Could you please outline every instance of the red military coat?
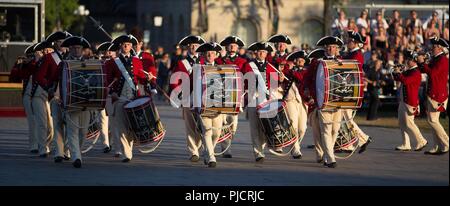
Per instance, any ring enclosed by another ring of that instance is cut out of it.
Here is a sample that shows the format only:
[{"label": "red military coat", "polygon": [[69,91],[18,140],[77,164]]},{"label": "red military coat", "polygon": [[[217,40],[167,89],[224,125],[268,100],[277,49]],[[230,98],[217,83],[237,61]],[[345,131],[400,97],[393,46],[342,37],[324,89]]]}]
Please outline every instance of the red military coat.
[{"label": "red military coat", "polygon": [[394,78],[396,81],[400,81],[402,84],[403,101],[407,104],[413,107],[417,107],[419,104],[419,90],[421,83],[421,75],[420,71],[416,68],[417,69],[411,69],[403,72],[399,74],[394,74]]},{"label": "red military coat", "polygon": [[448,97],[449,92],[447,87],[449,71],[449,66],[448,59],[443,53],[434,58],[430,64],[424,64],[421,68],[421,72],[428,74],[428,85],[427,94],[431,99],[440,103],[444,102]]},{"label": "red military coat", "polygon": [[[118,57],[116,57],[105,62],[105,67],[107,71],[107,75],[108,85],[110,85],[111,91],[116,93],[120,95],[123,85],[124,84],[126,83],[118,66],[116,62],[116,61],[120,61],[123,63],[121,59]],[[137,83],[141,81],[145,81],[147,77],[144,72],[142,62],[138,57],[131,57],[132,59],[132,70],[131,70],[133,77],[133,82],[136,86],[138,84]]]}]

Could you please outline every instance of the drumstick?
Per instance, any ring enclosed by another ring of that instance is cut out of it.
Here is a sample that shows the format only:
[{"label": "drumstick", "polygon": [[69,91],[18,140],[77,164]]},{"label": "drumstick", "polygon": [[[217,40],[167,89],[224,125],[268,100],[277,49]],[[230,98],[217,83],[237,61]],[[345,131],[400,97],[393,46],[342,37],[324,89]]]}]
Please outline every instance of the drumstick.
[{"label": "drumstick", "polygon": [[110,88],[112,85],[113,84],[117,81],[117,77],[116,79],[113,79],[115,80],[111,82],[107,87],[108,88]]},{"label": "drumstick", "polygon": [[[276,71],[280,74],[282,73],[283,72],[281,72],[277,69],[274,67],[273,67],[275,70]],[[285,79],[288,81],[291,81],[286,77],[285,75]],[[283,75],[284,75],[285,74],[283,74]]]}]

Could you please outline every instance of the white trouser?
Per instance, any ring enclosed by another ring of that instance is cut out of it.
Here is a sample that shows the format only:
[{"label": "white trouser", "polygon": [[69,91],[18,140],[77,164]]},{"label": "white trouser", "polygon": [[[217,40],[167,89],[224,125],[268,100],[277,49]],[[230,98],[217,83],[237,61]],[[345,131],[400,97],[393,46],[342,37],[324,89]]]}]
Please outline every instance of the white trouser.
[{"label": "white trouser", "polygon": [[108,135],[109,141],[110,141],[110,145],[112,145],[115,154],[122,154],[121,148],[120,146],[120,142],[119,142],[115,139],[116,137],[113,133],[113,128],[112,126],[114,125],[113,120],[114,108],[111,102],[111,97],[109,94],[106,100],[106,105],[105,110],[107,114],[108,130],[109,131],[111,131],[111,136]]},{"label": "white trouser", "polygon": [[54,156],[57,157],[61,157],[65,156],[70,157],[69,145],[67,135],[65,130],[66,128],[65,127],[63,115],[63,111],[61,107],[61,101],[58,97],[54,97],[50,102],[51,113],[53,122],[53,131],[54,137],[53,142],[55,146],[55,152]]},{"label": "white trouser", "polygon": [[336,162],[336,160],[334,154],[334,147],[338,134],[338,132],[340,128],[342,117],[342,113],[339,109],[335,111],[321,111],[323,110],[318,111],[318,113],[319,121],[322,133],[322,144],[324,147],[324,151],[325,157],[324,161],[329,164],[330,163]]},{"label": "white trouser", "polygon": [[323,147],[324,148],[322,141],[321,131],[319,119],[318,115],[318,111],[319,110],[315,109],[310,113],[309,112],[308,117],[312,131],[314,142],[314,146],[317,160],[322,160],[324,155]]},{"label": "white trouser", "polygon": [[39,153],[40,155],[45,154],[50,152],[49,146],[51,142],[53,133],[52,131],[53,127],[52,120],[50,114],[50,109],[48,101],[48,93],[39,86],[38,87],[31,101],[35,127],[35,134],[38,141]]},{"label": "white trouser", "polygon": [[187,137],[187,147],[190,154],[190,155],[194,155],[199,156],[199,149],[201,148],[202,142],[202,136],[197,130],[197,124],[195,120],[193,115],[194,115],[190,109],[191,108],[185,108],[184,106],[183,111],[183,117],[185,124],[185,129]]},{"label": "white trouser", "polygon": [[31,99],[30,95],[24,94],[23,99],[23,104],[27,119],[28,126],[29,140],[29,144],[30,150],[38,150],[38,139],[36,135],[35,128],[36,128],[36,124],[34,121],[34,117],[35,119],[31,106]]},{"label": "white trouser", "polygon": [[[440,112],[433,108],[430,98],[428,96],[427,101],[427,121],[430,126],[431,126],[432,130],[433,139],[436,147],[441,151],[448,151],[449,149],[449,137],[446,133],[439,120]],[[448,99],[446,99],[443,106],[445,108],[447,107]]]},{"label": "white trouser", "polygon": [[250,131],[252,142],[253,150],[255,158],[264,157],[265,157],[264,150],[267,141],[264,133],[261,127],[260,121],[255,107],[248,107],[247,109],[249,122],[250,126]]},{"label": "white trouser", "polygon": [[70,112],[66,113],[66,121],[67,137],[71,154],[72,161],[78,159],[82,160],[81,153],[81,147],[84,140],[88,132],[88,128],[90,119],[90,111],[76,111],[74,112]]},{"label": "white trouser", "polygon": [[101,139],[102,143],[105,148],[110,146],[109,134],[108,125],[108,117],[106,114],[106,113],[105,109],[98,111],[99,116],[100,134],[99,138]]},{"label": "white trouser", "polygon": [[133,143],[133,139],[129,132],[128,128],[128,124],[123,107],[128,101],[127,100],[119,99],[112,105],[114,110],[114,114],[110,115],[112,120],[110,121],[111,127],[111,133],[114,139],[114,143],[119,149],[119,153],[123,154],[125,158],[132,159],[133,154],[132,153]]},{"label": "white trouser", "polygon": [[291,99],[293,100],[287,100],[286,104],[287,110],[287,114],[290,121],[299,140],[295,142],[293,146],[294,147],[291,153],[294,156],[301,155],[300,146],[302,140],[306,132],[307,126],[307,106],[305,105],[300,101],[300,102],[295,99]]},{"label": "white trouser", "polygon": [[[352,125],[353,128],[352,128],[355,133],[358,137],[358,146],[361,146],[367,142],[369,138],[369,136],[362,131],[356,123],[353,118],[353,110],[351,109],[344,109],[342,110],[343,114],[343,117],[345,117],[343,121],[348,121],[348,123]],[[351,147],[350,145],[349,149],[353,149],[354,148],[350,148]]]},{"label": "white trouser", "polygon": [[201,119],[202,135],[202,141],[205,149],[204,154],[205,152],[205,158],[207,162],[216,162],[216,159],[214,153],[214,149],[217,143],[217,141],[221,134],[221,129],[223,126],[223,115],[219,114],[219,115],[212,117],[201,116],[200,121]]},{"label": "white trouser", "polygon": [[411,149],[410,138],[410,137],[414,138],[417,142],[418,146],[426,142],[419,129],[415,123],[414,120],[415,116],[408,113],[408,111],[406,105],[403,101],[399,102],[398,114],[398,118],[400,130],[402,134],[402,146],[406,149]]}]

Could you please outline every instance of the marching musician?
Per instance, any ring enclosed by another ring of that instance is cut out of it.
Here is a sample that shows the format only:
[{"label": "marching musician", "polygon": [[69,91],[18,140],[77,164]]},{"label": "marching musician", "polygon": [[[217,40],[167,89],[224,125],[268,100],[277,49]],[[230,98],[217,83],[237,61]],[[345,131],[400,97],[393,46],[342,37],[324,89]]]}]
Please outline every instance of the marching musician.
[{"label": "marching musician", "polygon": [[118,44],[120,50],[116,58],[108,60],[105,64],[105,66],[108,71],[108,85],[111,85],[110,96],[107,101],[111,101],[111,111],[108,111],[108,115],[111,116],[110,125],[114,143],[120,146],[121,151],[116,151],[116,155],[119,152],[124,156],[121,162],[129,162],[132,158],[133,138],[127,135],[128,133],[127,121],[123,107],[126,103],[138,96],[143,95],[139,92],[138,83],[141,81],[146,81],[147,77],[143,69],[142,61],[137,57],[132,55],[131,51],[133,46],[138,44],[137,39],[131,35],[121,35],[113,40],[113,46]]},{"label": "marching musician", "polygon": [[[194,64],[204,64],[204,60],[197,51],[198,47],[205,42],[202,37],[193,35],[189,35],[180,40],[179,45],[188,48],[188,53],[186,57],[178,62],[176,67],[172,74],[171,80],[174,79],[178,82],[174,83],[170,82],[170,85],[172,89],[172,93],[182,90],[181,86],[183,85],[181,81],[181,75],[188,75],[190,79],[190,90],[189,94],[181,94],[190,96],[192,91],[192,78],[193,68]],[[191,156],[189,158],[191,162],[197,162],[199,159],[199,150],[202,144],[201,134],[199,133],[196,121],[194,116],[191,110],[190,105],[184,105],[182,115],[185,123],[185,127],[187,138],[187,144],[188,150]]]},{"label": "marching musician", "polygon": [[[40,151],[41,156],[45,157],[44,149],[48,151],[48,147],[49,141],[46,145],[43,138],[47,138],[42,131],[45,126],[44,125],[52,126],[55,148],[56,148],[54,158],[55,163],[60,163],[64,159],[68,161],[70,157],[67,139],[63,132],[63,120],[61,108],[61,102],[59,92],[57,85],[58,75],[58,66],[66,54],[66,49],[61,46],[63,40],[71,36],[73,36],[67,32],[58,31],[49,35],[45,40],[45,44],[51,44],[54,48],[54,52],[47,54],[43,57],[43,61],[36,75],[35,83],[33,85],[34,94],[32,103],[35,114],[38,118],[36,122],[38,128],[40,128],[37,134],[41,141]],[[43,112],[48,108],[49,100],[50,102],[51,116],[52,122],[48,121],[47,116],[47,112]]]},{"label": "marching musician", "polygon": [[[334,147],[340,127],[342,117],[342,113],[340,109],[325,110],[317,109],[317,115],[319,122],[321,134],[321,139],[324,152],[324,165],[330,168],[335,168],[337,165],[336,160],[334,154]],[[310,68],[312,69],[308,69],[307,82],[308,88],[310,92],[316,89],[316,78],[317,68],[320,60],[334,60],[338,62],[340,61],[339,56],[339,47],[343,45],[343,42],[340,38],[332,36],[327,36],[320,39],[316,44],[317,46],[325,48],[325,53],[323,57],[319,59],[313,59]],[[315,94],[314,99],[315,104],[317,104],[317,99]],[[320,162],[320,159],[317,160]]]},{"label": "marching musician", "polygon": [[419,90],[421,83],[421,74],[418,68],[417,62],[417,54],[413,51],[406,51],[404,55],[405,59],[407,63],[406,67],[404,71],[400,71],[399,65],[392,74],[395,80],[401,82],[400,93],[400,98],[398,111],[398,115],[399,125],[402,135],[403,141],[402,145],[396,147],[396,150],[405,151],[411,151],[410,137],[416,139],[417,143],[415,150],[418,151],[422,150],[427,144],[426,139],[422,135],[419,129],[414,121],[414,117],[418,115],[420,110],[419,105]]},{"label": "marching musician", "polygon": [[136,55],[142,62],[143,67],[144,71],[148,73],[151,77],[151,81],[150,82],[146,81],[140,82],[141,93],[149,95],[152,94],[157,94],[157,90],[155,88],[157,75],[157,71],[154,56],[150,53],[143,51],[142,48],[144,44],[143,40],[143,36],[141,33],[137,32],[138,33],[134,35],[139,43],[134,47],[136,54]]},{"label": "marching musician", "polygon": [[449,44],[445,39],[434,37],[429,40],[432,44],[432,58],[429,64],[424,64],[424,60],[423,57],[419,56],[419,63],[421,64],[420,68],[421,72],[426,73],[428,77],[427,92],[427,121],[432,128],[433,132],[434,142],[435,144],[431,150],[425,152],[425,154],[434,155],[441,155],[447,153],[449,150],[449,138],[439,121],[440,113],[446,111],[448,100],[448,86],[447,88],[449,71],[448,57],[446,57],[445,50],[448,52]]},{"label": "marching musician", "polygon": [[272,43],[275,45],[276,51],[274,55],[269,54],[267,58],[270,64],[274,65],[273,66],[281,71],[283,69],[282,66],[286,60],[286,59],[288,55],[287,49],[287,45],[291,45],[291,40],[288,35],[278,34],[270,37],[267,41],[268,42]]},{"label": "marching musician", "polygon": [[[103,147],[104,147],[103,152],[108,154],[111,150],[111,142],[109,136],[109,118],[106,113],[106,109],[103,109],[99,111],[99,117],[100,133],[99,137],[102,141]],[[112,42],[102,42],[97,48],[97,55],[99,58],[105,62],[111,59],[115,58],[115,51],[110,51],[109,48],[112,44]],[[107,76],[108,71],[105,71]]]},{"label": "marching musician", "polygon": [[[216,63],[220,65],[225,65],[227,64],[232,65],[236,65],[241,72],[247,60],[238,56],[239,48],[245,47],[245,43],[239,37],[235,36],[226,36],[220,43],[221,46],[225,47],[227,54],[224,56],[216,59]],[[238,115],[227,115],[223,118],[224,122],[224,126],[232,124],[232,135],[234,138],[237,130],[238,122]],[[229,138],[220,143],[222,151],[226,149],[226,146],[230,144],[231,139]],[[226,158],[233,158],[229,147],[228,150],[224,152],[223,157]]]},{"label": "marching musician", "polygon": [[36,71],[41,62],[41,59],[43,55],[42,50],[36,50],[34,49],[38,42],[26,48],[24,52],[27,57],[19,57],[16,63],[11,71],[10,79],[16,79],[22,82],[23,84],[22,99],[24,108],[26,115],[28,125],[29,137],[29,144],[31,153],[38,153],[38,140],[35,134],[35,127],[34,116],[31,101],[32,74]]},{"label": "marching musician", "polygon": [[[348,32],[347,49],[349,50],[347,54],[342,59],[350,59],[358,61],[359,72],[363,72],[364,58],[360,49],[360,45],[365,43],[366,39],[360,35],[361,34],[355,31],[349,30]],[[353,109],[342,109],[344,121],[348,121],[348,123],[352,125],[352,129],[356,132],[355,133],[358,137],[358,144],[360,147],[359,154],[365,151],[368,145],[368,144],[372,142],[372,138],[363,132],[356,123],[353,119]],[[351,151],[354,149],[351,145],[348,149]]]},{"label": "marching musician", "polygon": [[[82,144],[84,139],[88,132],[88,127],[90,120],[90,112],[84,109],[82,110],[64,111],[65,118],[66,132],[66,137],[68,141],[73,166],[76,168],[80,168],[82,163],[81,150],[80,148]],[[90,48],[90,44],[87,40],[82,37],[72,36],[65,39],[60,46],[69,48],[69,54],[63,60],[69,60],[84,61],[86,60],[83,54],[84,49]],[[58,70],[59,81],[61,81],[63,69],[63,64],[60,64]],[[61,87],[66,85],[58,85]]]},{"label": "marching musician", "polygon": [[288,116],[295,130],[298,137],[298,141],[294,143],[294,147],[291,153],[294,159],[301,159],[302,155],[300,148],[300,144],[306,132],[307,126],[307,113],[308,109],[307,102],[308,104],[307,98],[304,93],[304,78],[307,71],[308,70],[304,67],[309,64],[309,60],[305,51],[297,51],[288,55],[286,59],[288,63],[283,71],[286,77],[288,77],[291,81],[286,84],[284,98],[286,101],[286,105],[288,113]]},{"label": "marching musician", "polygon": [[[211,115],[207,114],[201,114],[200,117],[200,125],[202,129],[202,139],[203,145],[205,149],[204,151],[205,153],[204,157],[205,165],[207,162],[208,167],[216,167],[216,160],[215,156],[214,149],[221,134],[223,125],[223,116],[226,115],[219,114],[215,114]],[[217,58],[218,54],[222,49],[220,45],[214,42],[207,42],[209,43],[204,43],[197,48],[196,52],[203,53],[204,60],[204,64],[207,65],[214,66],[216,58]]]},{"label": "marching musician", "polygon": [[[256,106],[270,99],[282,99],[281,87],[275,88],[270,88],[271,81],[275,81],[280,82],[284,80],[284,74],[278,73],[275,67],[266,60],[268,53],[273,51],[273,47],[266,42],[256,42],[249,46],[248,50],[254,51],[256,55],[256,58],[246,63],[243,70],[244,75],[250,73],[255,75],[257,82],[255,85],[246,84],[245,88],[250,90],[250,87],[256,88],[252,94],[247,94],[247,110],[250,126],[250,130],[252,141],[254,155],[257,163],[263,163],[265,155],[264,150],[266,143],[266,138],[260,123],[256,108]],[[256,85],[262,85],[262,88]]]}]

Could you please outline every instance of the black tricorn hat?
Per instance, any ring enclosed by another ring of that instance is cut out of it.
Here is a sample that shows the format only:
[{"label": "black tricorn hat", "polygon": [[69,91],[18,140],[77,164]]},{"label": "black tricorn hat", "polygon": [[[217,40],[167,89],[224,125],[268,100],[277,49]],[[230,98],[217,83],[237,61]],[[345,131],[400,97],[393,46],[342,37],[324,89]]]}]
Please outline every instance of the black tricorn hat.
[{"label": "black tricorn hat", "polygon": [[77,36],[72,36],[66,39],[65,39],[61,45],[61,47],[68,47],[76,45],[79,45],[83,47],[84,48],[90,48],[90,44],[85,38]]},{"label": "black tricorn hat", "polygon": [[201,52],[214,51],[219,52],[223,49],[218,43],[214,42],[207,42],[209,43],[204,43],[199,46],[196,51],[197,52]]},{"label": "black tricorn hat", "polygon": [[271,36],[268,40],[268,42],[275,43],[282,42],[287,44],[291,44],[291,38],[290,40],[289,36],[281,34],[279,34]]},{"label": "black tricorn hat", "polygon": [[196,44],[202,44],[206,42],[202,37],[193,35],[191,35],[184,37],[181,41],[180,39],[179,45],[182,46],[187,46],[187,45],[195,43]]},{"label": "black tricorn hat", "polygon": [[404,58],[407,60],[412,60],[417,61],[417,59],[416,59],[418,55],[415,51],[411,50],[406,50],[402,53],[404,54]]},{"label": "black tricorn hat", "polygon": [[322,38],[316,43],[316,46],[322,46],[335,44],[339,46],[341,46],[345,43],[339,38],[334,36],[326,36]]},{"label": "black tricorn hat", "polygon": [[97,48],[98,53],[99,52],[104,51],[108,51],[108,48],[113,44],[110,42],[105,42],[101,43]]},{"label": "black tricorn hat", "polygon": [[318,48],[313,50],[307,55],[308,60],[309,59],[313,59],[313,58],[317,59],[322,58],[325,56],[325,50],[322,48]]},{"label": "black tricorn hat", "polygon": [[271,45],[266,42],[256,42],[252,44],[248,47],[248,50],[255,51],[261,50],[265,50],[269,52],[275,51],[274,50],[274,49]]},{"label": "black tricorn hat", "polygon": [[430,42],[433,44],[443,46],[441,47],[449,48],[449,44],[445,39],[437,37],[438,36],[435,36],[430,38]]},{"label": "black tricorn hat", "polygon": [[53,48],[52,45],[52,43],[45,40],[43,41],[42,41],[36,44],[33,49],[35,50],[33,51],[37,51],[42,50],[46,48]]},{"label": "black tricorn hat", "polygon": [[62,40],[72,36],[71,34],[66,31],[62,32],[64,31],[57,31],[53,33],[48,36],[45,40],[50,43],[51,43],[58,40]]},{"label": "black tricorn hat", "polygon": [[361,36],[362,35],[358,32],[351,30],[348,31],[348,36],[351,40],[352,39],[358,43],[365,43],[366,39],[365,37]]},{"label": "black tricorn hat", "polygon": [[28,47],[24,50],[24,54],[31,54],[35,52],[35,48],[34,50],[35,46],[39,43],[34,43],[36,44],[33,44]]},{"label": "black tricorn hat", "polygon": [[113,43],[108,47],[107,51],[118,51],[120,49],[120,45],[118,44]]},{"label": "black tricorn hat", "polygon": [[222,46],[228,46],[229,44],[233,43],[237,44],[240,48],[241,47],[245,46],[245,44],[242,39],[238,38],[240,37],[235,36],[231,35],[233,36],[228,36],[221,41],[220,44]]},{"label": "black tricorn hat", "polygon": [[138,44],[138,41],[133,35],[129,34],[127,35],[122,35],[115,38],[112,42],[113,44],[117,44],[119,45],[125,42],[133,43],[132,44],[133,46]]},{"label": "black tricorn hat", "polygon": [[301,58],[305,59],[305,64],[309,64],[308,54],[305,51],[301,50],[299,51],[294,52],[290,54],[285,58],[289,61],[294,61],[296,59]]}]

